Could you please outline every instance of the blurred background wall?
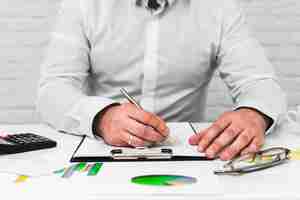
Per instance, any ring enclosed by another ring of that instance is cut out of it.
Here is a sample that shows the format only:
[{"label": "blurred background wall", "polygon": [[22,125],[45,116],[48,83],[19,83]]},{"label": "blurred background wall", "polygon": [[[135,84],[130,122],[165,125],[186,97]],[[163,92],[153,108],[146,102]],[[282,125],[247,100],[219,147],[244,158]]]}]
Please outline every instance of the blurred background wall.
[{"label": "blurred background wall", "polygon": [[[1,4],[0,9],[0,123],[34,123],[39,121],[34,106],[39,75],[39,69],[44,55],[44,51],[49,41],[49,34],[53,25],[58,6],[61,0],[0,0]],[[290,108],[293,108],[300,103],[300,0],[238,0],[245,11],[248,22],[251,26],[255,36],[256,36],[265,48],[268,56],[278,73],[280,80],[280,84],[287,94]],[[227,89],[219,78],[216,75],[211,84],[207,108],[207,120],[213,120],[221,113],[232,106],[231,100],[227,93]]]}]

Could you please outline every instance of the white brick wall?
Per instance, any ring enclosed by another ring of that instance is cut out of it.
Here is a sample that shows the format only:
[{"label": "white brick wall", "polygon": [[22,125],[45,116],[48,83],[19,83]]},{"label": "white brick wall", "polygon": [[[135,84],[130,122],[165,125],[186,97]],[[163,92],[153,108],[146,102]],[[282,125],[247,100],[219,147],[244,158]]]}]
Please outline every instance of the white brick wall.
[{"label": "white brick wall", "polygon": [[[36,95],[36,89],[40,64],[43,58],[43,50],[47,45],[49,38],[49,32],[53,23],[54,17],[57,11],[57,6],[60,0],[1,0],[0,13],[0,123],[17,123],[36,122],[38,120],[34,111],[34,103]],[[300,102],[300,89],[298,89],[298,84],[300,87],[300,56],[298,56],[300,51],[300,0],[240,0],[242,5],[245,9],[248,20],[255,34],[265,47],[268,55],[278,72],[282,86],[287,91],[290,107],[293,107]],[[231,105],[230,98],[226,92],[224,84],[217,77],[212,81],[209,97],[208,106],[207,119],[212,120],[223,111]]]}]

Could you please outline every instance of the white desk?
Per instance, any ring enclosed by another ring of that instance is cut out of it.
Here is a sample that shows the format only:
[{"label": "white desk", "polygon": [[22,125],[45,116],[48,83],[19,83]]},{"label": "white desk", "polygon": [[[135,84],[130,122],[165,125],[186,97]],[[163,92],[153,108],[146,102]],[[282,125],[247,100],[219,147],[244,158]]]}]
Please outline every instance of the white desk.
[{"label": "white desk", "polygon": [[[91,178],[80,178],[64,179],[53,175],[30,179],[30,181],[23,183],[17,185],[10,180],[7,175],[0,173],[1,195],[11,199],[49,199],[65,197],[69,199],[148,199],[170,199],[174,200],[181,199],[257,199],[300,199],[300,191],[299,187],[300,177],[300,161],[291,161],[283,165],[267,170],[241,176],[219,176],[211,175],[213,170],[221,166],[224,163],[220,161],[194,161],[190,162],[159,163],[160,169],[155,169],[164,172],[177,172],[181,174],[186,171],[187,174],[196,174],[199,183],[199,187],[193,187],[193,192],[188,192],[192,189],[187,187],[178,187],[174,189],[164,189],[159,187],[151,188],[143,186],[139,188],[134,186],[128,181],[122,181],[122,178],[132,177],[132,169],[138,173],[156,168],[153,163],[133,164],[126,163],[122,164],[118,163],[104,163],[103,168],[99,176]],[[81,138],[72,136],[64,135],[42,125],[1,125],[0,129],[13,132],[34,132],[52,138],[58,142],[58,148],[15,155],[3,156],[0,157],[0,172],[17,172],[25,174],[31,174],[34,167],[35,171],[33,176],[46,175],[68,164],[70,157]],[[291,148],[300,148],[300,130],[297,125],[286,124],[279,129],[267,138],[266,147],[273,146],[283,146]],[[171,132],[176,129],[177,134],[181,131],[186,131],[187,123],[170,123]],[[131,190],[140,190],[135,193]],[[199,171],[195,170],[199,167]],[[201,126],[208,126],[204,124]]]}]

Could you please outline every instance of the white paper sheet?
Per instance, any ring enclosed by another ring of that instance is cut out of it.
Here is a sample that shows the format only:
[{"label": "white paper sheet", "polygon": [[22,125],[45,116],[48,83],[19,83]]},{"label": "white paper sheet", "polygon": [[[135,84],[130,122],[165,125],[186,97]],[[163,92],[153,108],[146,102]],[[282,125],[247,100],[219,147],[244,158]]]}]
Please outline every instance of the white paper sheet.
[{"label": "white paper sheet", "polygon": [[[72,178],[67,179],[59,178],[54,176],[31,179],[25,184],[22,185],[20,193],[14,195],[22,197],[22,199],[36,199],[40,199],[40,196],[36,194],[38,190],[38,194],[48,194],[42,198],[45,199],[62,199],[66,197],[69,199],[105,199],[108,197],[118,199],[123,199],[126,197],[141,197],[141,199],[151,199],[157,197],[168,197],[172,199],[176,197],[181,197],[181,199],[199,196],[200,195],[219,195],[223,193],[223,187],[219,185],[219,181],[217,176],[213,175],[212,170],[213,161],[199,161],[195,162],[191,161],[186,162],[166,162],[112,163],[105,163],[97,176],[72,176]],[[165,174],[190,176],[196,178],[197,182],[193,184],[182,186],[152,186],[138,185],[131,182],[132,177],[153,174]]]},{"label": "white paper sheet", "polygon": [[[191,146],[188,142],[189,137],[191,137],[194,133],[190,126],[186,122],[180,126],[170,123],[172,124],[168,124],[170,129],[170,137],[164,142],[160,145],[156,147],[151,147],[152,149],[171,148],[173,152],[173,155],[188,156],[206,156],[202,153],[198,152],[195,146]],[[97,139],[86,138],[74,156],[75,157],[85,157],[90,156],[88,157],[110,156],[111,150],[119,147],[110,146],[106,144],[101,139],[95,140]],[[207,126],[206,124],[202,124],[202,126],[196,125],[197,129],[200,130]],[[129,149],[127,148],[120,148],[122,149]]]}]

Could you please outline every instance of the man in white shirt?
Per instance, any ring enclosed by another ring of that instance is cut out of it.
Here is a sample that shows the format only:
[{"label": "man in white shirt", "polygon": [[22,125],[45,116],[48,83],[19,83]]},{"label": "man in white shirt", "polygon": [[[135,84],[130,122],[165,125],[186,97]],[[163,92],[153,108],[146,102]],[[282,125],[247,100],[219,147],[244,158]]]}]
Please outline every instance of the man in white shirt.
[{"label": "man in white shirt", "polygon": [[[286,108],[285,96],[277,83],[277,79],[258,42],[250,36],[243,17],[234,0],[64,0],[59,15],[42,71],[37,106],[43,120],[57,129],[69,132],[100,135],[109,145],[124,146],[142,146],[163,140],[168,136],[169,131],[165,121],[202,121],[205,107],[208,86],[214,72],[218,71],[227,86],[235,104],[234,109],[223,114],[209,128],[190,138],[190,145],[198,145],[198,150],[213,158],[217,156],[226,161],[241,153],[256,151],[264,144],[265,133],[272,131]],[[119,90],[124,87],[131,95],[138,100],[145,111],[137,108],[129,103],[121,103],[125,101]]]}]

